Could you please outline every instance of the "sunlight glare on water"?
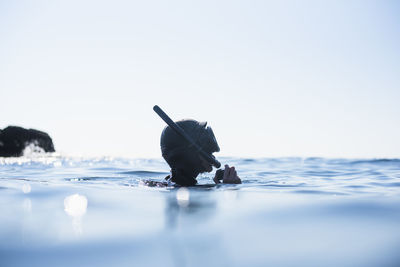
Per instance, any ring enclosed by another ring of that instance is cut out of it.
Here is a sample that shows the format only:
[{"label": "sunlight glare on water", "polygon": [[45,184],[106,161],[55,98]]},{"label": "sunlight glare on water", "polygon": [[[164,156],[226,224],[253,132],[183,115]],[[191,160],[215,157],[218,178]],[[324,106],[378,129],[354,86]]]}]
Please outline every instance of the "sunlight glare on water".
[{"label": "sunlight glare on water", "polygon": [[81,217],[86,213],[87,207],[88,202],[86,197],[78,194],[74,194],[69,196],[64,199],[64,209],[67,214],[72,217],[73,217],[73,222],[72,222],[75,234],[79,235],[83,233],[82,232]]},{"label": "sunlight glare on water", "polygon": [[74,217],[78,217],[82,216],[86,213],[87,205],[88,202],[86,197],[78,194],[74,194],[69,196],[64,199],[64,203],[65,211],[68,215]]}]

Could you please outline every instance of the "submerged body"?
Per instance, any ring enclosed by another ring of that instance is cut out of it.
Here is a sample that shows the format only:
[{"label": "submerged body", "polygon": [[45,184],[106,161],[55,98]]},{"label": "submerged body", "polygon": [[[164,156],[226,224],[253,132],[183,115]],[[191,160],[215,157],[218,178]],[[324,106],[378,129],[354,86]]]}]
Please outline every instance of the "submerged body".
[{"label": "submerged body", "polygon": [[[217,171],[213,179],[213,180],[215,184],[211,184],[201,185],[202,186],[212,187],[216,185],[217,184],[239,184],[241,183],[241,179],[237,176],[237,171],[236,173],[235,167],[230,167],[227,165],[225,165],[225,169],[221,169],[217,170]],[[164,178],[164,181],[145,180],[144,183],[146,186],[155,187],[175,187],[186,186],[175,182],[176,180],[172,174],[169,175]],[[193,186],[200,186],[198,185],[197,184],[197,180],[196,180],[194,185],[190,185]],[[185,179],[181,177],[181,178],[177,179],[180,180]]]}]

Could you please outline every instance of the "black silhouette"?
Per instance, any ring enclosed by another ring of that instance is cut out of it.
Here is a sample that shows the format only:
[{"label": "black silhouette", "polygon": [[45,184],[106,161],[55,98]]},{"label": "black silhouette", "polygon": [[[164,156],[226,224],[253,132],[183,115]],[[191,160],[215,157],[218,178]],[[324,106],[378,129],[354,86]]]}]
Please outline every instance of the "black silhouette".
[{"label": "black silhouette", "polygon": [[24,150],[26,146],[32,144],[42,149],[46,152],[55,152],[54,146],[52,140],[48,134],[44,132],[33,129],[26,129],[21,127],[13,126],[9,126],[4,129],[0,131],[0,157],[15,157],[22,156]]}]

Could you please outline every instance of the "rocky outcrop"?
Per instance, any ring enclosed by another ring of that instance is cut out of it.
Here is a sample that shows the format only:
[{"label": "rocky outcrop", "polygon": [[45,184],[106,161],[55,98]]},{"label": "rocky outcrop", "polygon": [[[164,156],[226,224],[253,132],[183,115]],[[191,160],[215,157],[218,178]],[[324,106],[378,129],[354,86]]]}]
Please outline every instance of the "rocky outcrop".
[{"label": "rocky outcrop", "polygon": [[55,152],[54,146],[51,138],[47,133],[32,129],[26,129],[21,127],[13,126],[9,126],[4,129],[0,131],[0,157],[13,157],[22,156],[24,149],[28,146],[33,145],[40,148],[45,152]]}]

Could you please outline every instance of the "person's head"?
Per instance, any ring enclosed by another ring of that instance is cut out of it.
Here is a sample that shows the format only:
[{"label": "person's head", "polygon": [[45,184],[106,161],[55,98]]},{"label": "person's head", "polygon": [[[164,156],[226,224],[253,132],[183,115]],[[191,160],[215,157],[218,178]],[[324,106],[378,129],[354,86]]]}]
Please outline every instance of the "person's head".
[{"label": "person's head", "polygon": [[[212,171],[212,167],[210,163],[200,155],[196,149],[187,141],[168,126],[162,132],[160,143],[162,155],[172,169],[178,169],[195,178],[199,173]],[[220,149],[211,128],[207,126],[207,122],[199,122],[195,120],[188,119],[175,122],[180,127],[193,139],[195,143],[203,149],[206,153],[211,155],[215,152],[219,152]]]}]

